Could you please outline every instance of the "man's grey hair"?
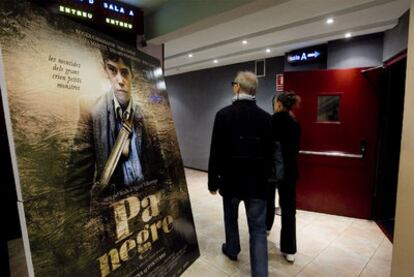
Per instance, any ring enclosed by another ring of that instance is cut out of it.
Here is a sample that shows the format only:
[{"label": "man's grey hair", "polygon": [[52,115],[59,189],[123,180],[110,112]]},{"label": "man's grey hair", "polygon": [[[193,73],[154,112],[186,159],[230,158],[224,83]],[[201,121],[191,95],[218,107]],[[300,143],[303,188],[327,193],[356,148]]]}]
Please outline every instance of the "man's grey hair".
[{"label": "man's grey hair", "polygon": [[237,74],[237,75],[234,81],[238,83],[240,85],[241,91],[250,95],[255,95],[256,93],[256,89],[258,86],[258,80],[257,76],[253,72],[247,71],[242,71]]}]

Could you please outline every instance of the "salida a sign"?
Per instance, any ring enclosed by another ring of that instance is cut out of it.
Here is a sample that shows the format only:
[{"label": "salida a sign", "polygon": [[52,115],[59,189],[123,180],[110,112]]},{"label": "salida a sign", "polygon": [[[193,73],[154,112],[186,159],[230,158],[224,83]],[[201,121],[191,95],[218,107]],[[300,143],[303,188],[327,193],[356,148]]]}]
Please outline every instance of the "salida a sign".
[{"label": "salida a sign", "polygon": [[323,45],[319,46],[317,46],[303,49],[299,49],[294,51],[292,51],[286,54],[286,59],[288,63],[292,65],[296,65],[310,63],[317,63],[324,62],[326,58],[326,47]]}]

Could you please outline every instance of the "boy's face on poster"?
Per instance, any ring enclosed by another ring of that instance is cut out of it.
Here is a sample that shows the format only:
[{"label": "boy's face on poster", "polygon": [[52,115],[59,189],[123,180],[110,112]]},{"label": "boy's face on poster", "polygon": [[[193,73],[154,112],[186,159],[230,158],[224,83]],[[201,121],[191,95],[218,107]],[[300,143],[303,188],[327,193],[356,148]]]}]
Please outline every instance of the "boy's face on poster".
[{"label": "boy's face on poster", "polygon": [[119,61],[106,60],[104,65],[105,71],[110,81],[116,97],[118,101],[121,105],[128,105],[131,95],[131,79],[132,81],[131,69],[126,65],[122,59],[117,60]]}]

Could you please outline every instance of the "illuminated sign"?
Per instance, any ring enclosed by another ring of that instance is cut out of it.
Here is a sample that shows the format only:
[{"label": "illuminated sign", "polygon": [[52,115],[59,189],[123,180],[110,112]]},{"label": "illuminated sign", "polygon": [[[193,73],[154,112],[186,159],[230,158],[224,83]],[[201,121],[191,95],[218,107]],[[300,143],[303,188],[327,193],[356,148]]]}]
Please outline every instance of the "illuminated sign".
[{"label": "illuminated sign", "polygon": [[74,2],[87,3],[93,5],[95,2],[95,0],[74,0]]},{"label": "illuminated sign", "polygon": [[127,28],[128,29],[132,29],[133,27],[134,26],[130,23],[124,22],[117,19],[106,18],[105,21],[105,22],[109,24],[114,25],[121,27]]},{"label": "illuminated sign", "polygon": [[310,53],[306,52],[302,52],[302,54],[301,55],[295,54],[297,55],[292,55],[288,56],[288,61],[290,62],[301,61],[305,61],[313,59],[315,59],[320,56],[320,53],[317,51],[315,51]]},{"label": "illuminated sign", "polygon": [[289,64],[294,65],[299,64],[314,63],[323,62],[326,58],[326,51],[325,46],[321,45],[323,46],[317,46],[293,51],[286,54],[286,59]]},{"label": "illuminated sign", "polygon": [[133,10],[129,10],[119,5],[110,3],[111,2],[103,2],[103,7],[108,10],[121,14],[126,15],[133,17],[135,15]]},{"label": "illuminated sign", "polygon": [[83,18],[88,19],[92,19],[93,17],[92,13],[91,13],[77,9],[64,6],[60,5],[59,8],[59,12],[66,14],[67,14]]},{"label": "illuminated sign", "polygon": [[276,74],[276,91],[279,92],[283,91],[284,89],[284,74]]},{"label": "illuminated sign", "polygon": [[50,5],[53,12],[69,17],[74,20],[93,28],[104,30],[107,34],[117,36],[119,31],[126,33],[128,33],[128,43],[136,42],[136,37],[132,34],[141,34],[144,32],[143,25],[143,14],[141,10],[125,3],[125,4],[115,0],[49,0],[56,3]]}]

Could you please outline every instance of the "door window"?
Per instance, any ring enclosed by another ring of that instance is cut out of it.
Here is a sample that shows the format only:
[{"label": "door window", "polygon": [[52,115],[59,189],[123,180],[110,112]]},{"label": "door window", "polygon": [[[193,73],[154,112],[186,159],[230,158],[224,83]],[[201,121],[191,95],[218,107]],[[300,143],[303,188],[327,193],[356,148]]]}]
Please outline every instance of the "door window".
[{"label": "door window", "polygon": [[340,121],[339,114],[340,100],[340,96],[336,95],[330,95],[328,96],[318,96],[317,106],[317,121],[320,122],[338,122]]}]

